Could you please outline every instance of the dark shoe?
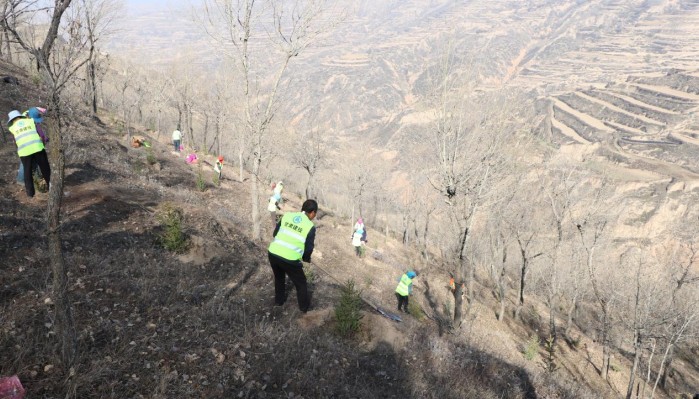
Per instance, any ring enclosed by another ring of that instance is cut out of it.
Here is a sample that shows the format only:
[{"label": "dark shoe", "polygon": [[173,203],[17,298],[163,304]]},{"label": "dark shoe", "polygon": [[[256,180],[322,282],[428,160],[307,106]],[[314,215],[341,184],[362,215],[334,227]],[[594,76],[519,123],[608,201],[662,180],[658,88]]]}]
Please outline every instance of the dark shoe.
[{"label": "dark shoe", "polygon": [[310,306],[309,307],[304,310],[305,309],[300,309],[301,312],[305,314],[309,311],[312,311],[314,307]]}]

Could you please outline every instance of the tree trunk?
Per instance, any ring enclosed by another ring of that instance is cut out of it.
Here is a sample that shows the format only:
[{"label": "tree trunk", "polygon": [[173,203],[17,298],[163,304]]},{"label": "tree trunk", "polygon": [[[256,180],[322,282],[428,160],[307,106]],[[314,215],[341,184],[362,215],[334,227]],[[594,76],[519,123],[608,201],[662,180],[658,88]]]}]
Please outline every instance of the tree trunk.
[{"label": "tree trunk", "polygon": [[555,301],[553,295],[550,295],[548,299],[547,303],[549,307],[549,334],[552,339],[555,344],[557,337],[557,328],[555,318],[556,314],[555,307]]},{"label": "tree trunk", "polygon": [[631,399],[633,392],[633,387],[639,362],[641,351],[641,340],[639,331],[635,329],[634,334],[634,351],[633,362],[632,367],[630,371],[629,382],[627,388],[626,399]]},{"label": "tree trunk", "polygon": [[669,355],[672,350],[674,344],[671,340],[667,346],[662,359],[661,360],[660,367],[651,392],[650,398],[653,399],[656,390],[659,383],[659,381],[662,377],[664,373],[666,363]]},{"label": "tree trunk", "polygon": [[[500,303],[499,310],[497,317],[497,321],[502,321],[504,317],[505,311],[506,301],[506,297],[505,282],[503,277],[499,283],[499,295],[498,293]],[[504,271],[503,269],[503,273],[504,275]]]},{"label": "tree trunk", "polygon": [[425,224],[422,235],[423,260],[428,263],[429,259],[429,252],[428,248],[429,244],[428,242],[429,230],[429,224],[431,217],[432,210],[428,210],[426,214]]},{"label": "tree trunk", "polygon": [[672,365],[674,358],[674,345],[672,345],[667,355],[667,360],[665,363],[666,365],[663,372],[661,374],[660,383],[660,387],[664,389],[666,389],[666,385],[668,376],[671,371]]},{"label": "tree trunk", "polygon": [[600,376],[606,381],[608,378],[608,374],[610,367],[610,363],[611,353],[609,331],[610,328],[609,323],[608,312],[606,306],[601,310],[603,311],[602,336],[602,365],[600,371]]},{"label": "tree trunk", "polygon": [[456,283],[456,287],[453,294],[455,299],[454,312],[454,320],[457,325],[461,325],[463,318],[463,276],[459,275],[458,281]]},{"label": "tree trunk", "polygon": [[641,390],[641,398],[645,398],[645,391],[646,387],[650,385],[650,381],[652,369],[652,362],[654,355],[656,347],[656,343],[654,339],[651,342],[651,347],[650,352],[647,363],[647,372],[645,382],[642,389]]},{"label": "tree trunk", "polygon": [[52,293],[55,303],[56,334],[59,339],[61,359],[66,370],[72,366],[75,359],[77,346],[75,327],[72,315],[72,308],[67,287],[68,283],[67,271],[61,245],[60,220],[60,211],[63,191],[64,169],[65,160],[62,139],[62,127],[61,112],[58,98],[53,98],[51,106],[55,120],[48,132],[51,138],[50,155],[52,169],[51,176],[51,183],[47,208],[47,226],[48,246],[53,278]]},{"label": "tree trunk", "polygon": [[259,210],[259,187],[258,180],[260,172],[261,160],[260,152],[262,147],[258,144],[253,155],[254,155],[251,183],[252,209],[251,213],[252,223],[252,239],[257,242],[261,237],[261,226]]},{"label": "tree trunk", "polygon": [[602,367],[601,365],[600,376],[606,381],[608,378],[608,371],[610,367],[610,357],[609,348],[606,342],[603,346]]},{"label": "tree trunk", "polygon": [[564,332],[564,336],[569,338],[570,334],[570,330],[572,329],[573,321],[573,320],[577,306],[577,297],[578,297],[577,293],[576,293],[571,300],[571,304],[568,309],[568,313],[567,317],[566,326]]},{"label": "tree trunk", "polygon": [[11,63],[13,62],[13,58],[11,45],[10,40],[9,33],[7,30],[3,33],[5,34],[6,54],[6,60]]},{"label": "tree trunk", "polygon": [[189,143],[191,143],[192,149],[196,150],[194,137],[193,120],[193,111],[189,105],[186,109],[186,118],[188,127],[187,132]]},{"label": "tree trunk", "polygon": [[243,183],[244,179],[244,171],[243,152],[242,147],[240,147],[238,152],[239,166],[239,182]]},{"label": "tree trunk", "polygon": [[467,262],[468,268],[467,291],[467,312],[471,313],[470,312],[474,301],[474,293],[475,271],[475,267],[471,262]]},{"label": "tree trunk", "polygon": [[203,130],[202,135],[202,151],[207,151],[208,149],[207,139],[209,126],[209,116],[207,112],[205,112],[204,115],[205,121]]},{"label": "tree trunk", "polygon": [[308,180],[306,183],[306,199],[313,198],[312,196],[311,198],[311,183],[313,180],[313,176],[310,171],[309,173],[308,171]]}]

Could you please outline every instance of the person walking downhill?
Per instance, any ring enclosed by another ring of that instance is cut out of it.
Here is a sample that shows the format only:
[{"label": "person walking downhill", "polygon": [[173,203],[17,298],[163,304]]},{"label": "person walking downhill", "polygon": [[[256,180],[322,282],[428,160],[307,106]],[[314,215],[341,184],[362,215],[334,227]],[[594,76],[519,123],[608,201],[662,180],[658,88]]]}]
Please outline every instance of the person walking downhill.
[{"label": "person walking downhill", "polygon": [[286,276],[288,275],[296,288],[298,305],[301,312],[306,313],[310,307],[310,298],[308,292],[306,278],[301,261],[310,263],[314,245],[316,229],[312,220],[316,217],[318,206],[316,200],[310,199],[304,202],[300,212],[290,212],[285,214],[277,225],[273,233],[274,239],[270,244],[268,250],[268,256],[274,276],[275,286],[275,305],[280,306],[286,302]]},{"label": "person walking downhill", "polygon": [[413,282],[412,284],[413,279],[417,277],[417,273],[411,270],[402,275],[400,279],[399,283],[395,291],[398,302],[398,311],[403,311],[404,313],[408,313],[409,296],[412,294]]},{"label": "person walking downhill", "polygon": [[13,135],[24,170],[24,175],[25,191],[28,197],[33,198],[35,193],[32,171],[34,165],[38,165],[42,175],[48,187],[50,187],[50,175],[51,171],[43,140],[38,133],[34,120],[30,117],[24,116],[15,109],[8,114],[8,129]]},{"label": "person walking downhill", "polygon": [[182,134],[178,126],[178,128],[173,131],[172,136],[172,140],[174,147],[175,152],[179,152],[181,143]]}]

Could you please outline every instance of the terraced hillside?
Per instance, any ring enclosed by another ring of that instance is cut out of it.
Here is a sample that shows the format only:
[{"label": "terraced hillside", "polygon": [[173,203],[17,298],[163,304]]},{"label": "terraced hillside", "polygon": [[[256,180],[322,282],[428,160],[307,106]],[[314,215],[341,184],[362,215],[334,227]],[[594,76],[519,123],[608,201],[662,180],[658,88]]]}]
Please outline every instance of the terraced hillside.
[{"label": "terraced hillside", "polygon": [[674,72],[646,84],[647,78],[630,76],[627,82],[567,92],[550,98],[553,111],[550,116],[553,128],[564,137],[561,141],[582,143],[603,142],[615,152],[655,170],[665,164],[664,172],[670,177],[697,178],[698,166],[695,161],[699,144],[692,122],[693,114],[699,104],[699,96],[689,91],[683,91],[672,87],[673,82],[684,80],[688,76],[680,72]]},{"label": "terraced hillside", "polygon": [[[694,116],[699,100],[699,40],[696,32],[699,21],[699,0],[595,0],[582,2],[571,0],[510,0],[493,2],[432,0],[428,1],[395,0],[378,2],[340,2],[336,13],[329,14],[327,19],[340,22],[335,31],[301,56],[292,66],[288,101],[291,120],[301,120],[300,116],[311,113],[325,124],[325,131],[339,141],[349,140],[367,142],[378,148],[401,153],[397,160],[413,158],[424,141],[415,136],[430,129],[429,109],[424,100],[435,85],[446,53],[451,57],[451,76],[463,77],[476,90],[512,88],[528,91],[550,127],[547,137],[557,145],[600,143],[598,154],[608,156],[614,165],[621,163],[657,173],[658,177],[696,179],[699,168],[695,162],[699,140],[699,123]],[[175,8],[171,7],[131,16],[115,50],[142,51],[150,63],[163,63],[188,53],[200,53],[199,61],[205,68],[217,65],[219,51],[210,51],[212,43],[191,21],[189,14]],[[138,41],[145,35],[149,41]]]}]

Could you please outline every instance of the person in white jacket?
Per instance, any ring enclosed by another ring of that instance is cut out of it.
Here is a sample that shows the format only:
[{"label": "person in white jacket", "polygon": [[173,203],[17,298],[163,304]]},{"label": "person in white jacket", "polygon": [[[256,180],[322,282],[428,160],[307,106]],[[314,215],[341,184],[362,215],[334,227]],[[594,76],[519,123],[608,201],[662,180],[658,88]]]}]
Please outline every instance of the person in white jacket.
[{"label": "person in white jacket", "polygon": [[280,216],[280,212],[277,212],[281,210],[279,203],[279,197],[275,194],[269,198],[268,206],[267,210],[270,212],[271,218],[275,226],[278,221],[278,217]]},{"label": "person in white jacket", "polygon": [[174,146],[174,151],[179,152],[181,148],[181,144],[182,134],[178,126],[178,128],[173,131],[172,137],[172,141]]},{"label": "person in white jacket", "polygon": [[355,252],[356,256],[361,257],[362,257],[364,253],[363,242],[363,230],[359,229],[354,232],[352,236],[352,244],[355,248]]}]

